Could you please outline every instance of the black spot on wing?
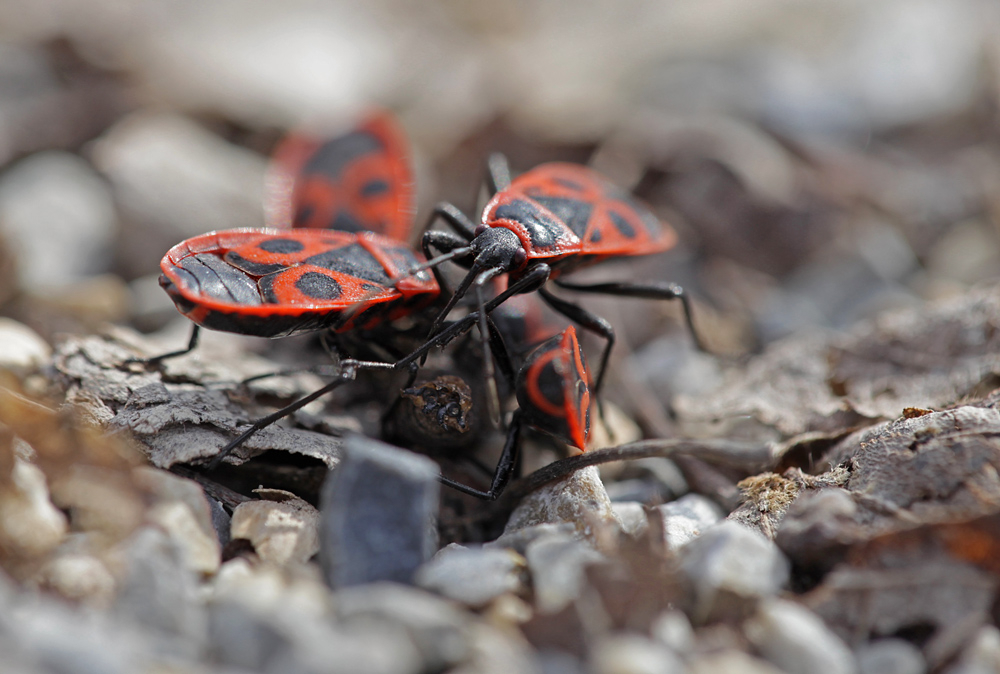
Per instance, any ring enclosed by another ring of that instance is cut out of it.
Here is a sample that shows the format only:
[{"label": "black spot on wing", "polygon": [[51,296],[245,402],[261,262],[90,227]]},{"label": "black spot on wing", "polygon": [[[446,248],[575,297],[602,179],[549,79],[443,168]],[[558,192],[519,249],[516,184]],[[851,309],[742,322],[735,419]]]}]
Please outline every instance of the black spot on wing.
[{"label": "black spot on wing", "polygon": [[349,213],[343,210],[338,210],[328,228],[335,230],[349,232],[356,232],[368,230],[370,228]]},{"label": "black spot on wing", "polygon": [[370,197],[383,194],[389,191],[390,187],[389,183],[387,181],[379,179],[375,179],[367,182],[360,188],[360,194],[365,197]]},{"label": "black spot on wing", "polygon": [[549,247],[555,243],[562,228],[560,224],[552,220],[539,209],[537,205],[525,200],[513,200],[508,203],[500,205],[494,212],[494,219],[499,220],[504,219],[517,222],[524,226],[528,233],[533,245],[543,248]]},{"label": "black spot on wing", "polygon": [[300,241],[294,239],[282,238],[276,238],[272,239],[266,239],[258,244],[258,248],[266,252],[280,254],[291,254],[303,250],[304,246]]},{"label": "black spot on wing", "polygon": [[537,380],[539,393],[552,405],[561,408],[564,403],[564,390],[563,386],[564,382],[562,376],[555,367],[555,359],[547,362],[543,367]]},{"label": "black spot on wing", "polygon": [[255,282],[243,272],[228,264],[216,254],[203,253],[181,259],[176,268],[182,284],[190,290],[204,297],[226,302],[251,305],[261,305],[261,299]]},{"label": "black spot on wing", "polygon": [[314,215],[314,208],[310,205],[302,204],[300,208],[295,212],[293,227],[301,227],[310,220],[311,220]]},{"label": "black spot on wing", "polygon": [[635,230],[625,217],[615,210],[610,210],[608,213],[609,217],[617,230],[624,238],[631,239],[635,238],[636,234]]},{"label": "black spot on wing", "polygon": [[389,285],[390,279],[381,264],[366,250],[359,244],[355,243],[347,246],[326,251],[306,259],[305,263],[331,270],[340,272],[379,284]]},{"label": "black spot on wing", "polygon": [[268,274],[272,274],[287,268],[287,265],[276,263],[264,263],[248,260],[234,251],[229,251],[225,254],[224,258],[227,263],[245,272],[254,276],[263,276]]},{"label": "black spot on wing", "polygon": [[341,296],[342,292],[340,284],[333,278],[325,274],[317,272],[305,272],[299,278],[295,284],[297,290],[309,297],[320,300],[336,300]]},{"label": "black spot on wing", "polygon": [[318,174],[338,178],[346,167],[356,159],[367,154],[379,152],[383,149],[379,140],[368,132],[356,131],[327,142],[320,146],[303,167],[303,174]]},{"label": "black spot on wing", "polygon": [[618,203],[612,205],[617,207],[624,212],[630,212],[634,214],[640,222],[651,238],[659,238],[662,234],[662,225],[659,219],[648,207],[638,200],[623,192],[619,192],[613,201]]},{"label": "black spot on wing", "polygon": [[599,243],[602,239],[602,235],[600,229],[596,229],[590,234],[589,241],[593,243]]},{"label": "black spot on wing", "polygon": [[578,200],[569,198],[545,196],[534,196],[533,200],[539,203],[566,224],[578,237],[583,238],[593,209],[591,204]]}]

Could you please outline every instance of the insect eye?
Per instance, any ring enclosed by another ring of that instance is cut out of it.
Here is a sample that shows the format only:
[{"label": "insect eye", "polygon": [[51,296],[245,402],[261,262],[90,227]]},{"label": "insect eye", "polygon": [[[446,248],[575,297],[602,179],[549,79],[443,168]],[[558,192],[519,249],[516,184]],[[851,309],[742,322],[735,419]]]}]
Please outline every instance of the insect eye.
[{"label": "insect eye", "polygon": [[515,252],[513,256],[513,261],[515,265],[520,266],[526,263],[527,258],[527,254],[524,248],[518,248]]},{"label": "insect eye", "polygon": [[479,224],[475,230],[474,235],[478,237],[480,235],[488,229],[487,225],[483,224]]}]

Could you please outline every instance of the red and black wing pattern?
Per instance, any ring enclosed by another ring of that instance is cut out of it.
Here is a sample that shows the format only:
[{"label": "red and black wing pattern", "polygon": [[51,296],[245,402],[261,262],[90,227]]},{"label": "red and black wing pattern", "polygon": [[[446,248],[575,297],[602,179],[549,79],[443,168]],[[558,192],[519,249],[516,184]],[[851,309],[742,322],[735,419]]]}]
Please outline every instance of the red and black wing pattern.
[{"label": "red and black wing pattern", "polygon": [[371,231],[402,241],[409,241],[415,213],[415,190],[408,143],[405,134],[390,113],[374,112],[348,133],[329,139],[320,139],[305,133],[291,133],[282,141],[274,152],[267,182],[266,207],[269,225],[278,228],[304,228],[327,229],[352,232]]},{"label": "red and black wing pattern", "polygon": [[554,258],[573,257],[568,263],[574,267],[595,262],[606,257],[653,254],[667,250],[676,244],[676,233],[639,201],[590,168],[571,163],[547,163],[530,170],[514,179],[509,188],[498,193],[487,205],[483,214],[483,222],[508,228],[518,235],[530,258]]},{"label": "red and black wing pattern", "polygon": [[568,442],[581,451],[585,451],[590,427],[589,409],[590,405],[589,375],[581,346],[578,341],[575,328],[571,325],[560,334],[546,341],[529,354],[518,375],[516,397],[527,422],[536,427]]},{"label": "red and black wing pattern", "polygon": [[183,314],[198,325],[211,329],[265,337],[279,337],[327,328],[339,331],[368,327],[409,314],[431,303],[441,290],[431,274],[425,271],[406,277],[407,269],[423,262],[423,258],[400,242],[369,232],[355,233],[327,230],[238,229],[210,233],[189,239],[172,248],[161,261],[161,284]]}]

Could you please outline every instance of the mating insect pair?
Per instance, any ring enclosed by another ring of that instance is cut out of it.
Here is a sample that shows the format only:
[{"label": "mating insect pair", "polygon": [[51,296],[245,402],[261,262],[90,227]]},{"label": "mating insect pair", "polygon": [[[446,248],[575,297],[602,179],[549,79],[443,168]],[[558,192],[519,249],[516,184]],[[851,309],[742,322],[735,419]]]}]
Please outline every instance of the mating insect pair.
[{"label": "mating insect pair", "polygon": [[[436,345],[445,343],[478,323],[483,338],[485,363],[493,363],[487,345],[499,343],[487,314],[513,295],[536,290],[551,307],[607,339],[595,388],[599,390],[615,335],[607,321],[546,291],[545,281],[611,257],[659,252],[673,246],[675,235],[644,207],[588,168],[567,164],[545,164],[510,181],[504,163],[491,161],[491,183],[497,190],[477,227],[453,206],[441,205],[435,210],[456,232],[427,231],[421,243],[428,258],[433,248],[445,253],[426,263],[400,241],[368,232],[292,230],[235,230],[196,237],[173,248],[163,260],[161,281],[183,314],[202,327],[272,337],[327,328],[340,335],[387,325],[397,318],[414,315],[443,296],[439,284],[426,270],[451,259],[471,270],[438,312],[423,346],[393,364],[345,360],[341,377],[307,397],[259,421],[221,451],[215,462],[261,427],[292,412],[350,378],[358,368],[396,369],[410,366]],[[338,202],[379,213],[370,198],[410,193],[398,185],[406,180],[393,163],[377,161],[378,153],[394,151],[379,128],[388,122],[377,122],[346,136],[354,156],[330,159],[332,146],[318,145],[312,155],[294,152],[296,184],[317,184],[317,180],[354,185],[354,191],[327,187],[328,192],[350,192]],[[548,417],[556,417],[571,430],[561,433],[583,449],[588,379],[575,333],[567,331],[559,342],[542,351],[561,364],[547,389],[542,383],[543,359],[527,359],[519,389],[540,395],[519,396],[522,407],[512,423],[512,438],[525,422],[544,427]],[[319,222],[355,224],[363,219],[330,210],[330,200],[315,203],[325,190],[292,188],[292,223],[316,222],[314,214],[327,213]],[[561,286],[577,290],[682,300],[692,334],[688,299],[677,286],[666,284],[624,284],[572,285],[557,281]],[[476,311],[460,320],[446,325],[447,314],[471,288],[476,293]],[[479,496],[496,497],[516,450],[511,449],[499,465],[489,492],[452,485]],[[487,284],[504,273],[510,275],[507,289],[487,301],[484,291]],[[383,222],[397,223],[403,209],[397,200],[386,199]],[[560,396],[564,407],[550,404]],[[405,227],[392,231],[400,237]]]}]

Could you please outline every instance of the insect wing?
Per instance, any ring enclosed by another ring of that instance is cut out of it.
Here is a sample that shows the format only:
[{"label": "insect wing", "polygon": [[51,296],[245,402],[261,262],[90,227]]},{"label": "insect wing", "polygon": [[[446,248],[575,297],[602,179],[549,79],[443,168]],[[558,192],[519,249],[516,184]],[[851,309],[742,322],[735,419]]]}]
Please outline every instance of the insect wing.
[{"label": "insect wing", "polygon": [[518,375],[517,396],[520,407],[531,424],[568,442],[579,449],[585,452],[590,423],[589,415],[590,397],[586,364],[574,327],[570,326],[562,333],[543,343],[528,356]]},{"label": "insect wing", "polygon": [[[651,254],[668,250],[676,244],[676,232],[658,218],[647,206],[588,167],[567,163],[547,163],[539,166],[514,179],[509,189],[498,195],[487,208],[487,215],[498,220],[505,212],[516,216],[510,219],[519,222],[534,248],[540,251],[550,250],[555,254],[577,253],[596,257]],[[548,241],[537,241],[547,233]]]},{"label": "insect wing", "polygon": [[349,132],[332,138],[320,139],[305,133],[292,133],[282,141],[274,152],[267,181],[266,208],[269,223],[272,227],[329,229],[352,232],[371,231],[402,241],[409,240],[415,213],[415,190],[408,143],[404,133],[392,116],[385,112],[375,112]]},{"label": "insect wing", "polygon": [[277,337],[330,327],[339,331],[372,325],[410,313],[434,299],[440,291],[432,275],[424,272],[394,284],[393,280],[422,259],[399,242],[371,233],[356,234],[323,230],[241,230],[215,232],[190,239],[172,248],[161,262],[161,283],[182,313],[199,325],[212,329],[268,337]]}]

